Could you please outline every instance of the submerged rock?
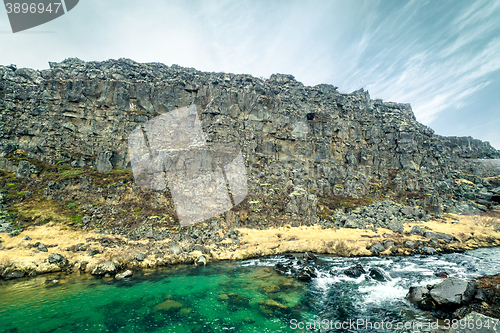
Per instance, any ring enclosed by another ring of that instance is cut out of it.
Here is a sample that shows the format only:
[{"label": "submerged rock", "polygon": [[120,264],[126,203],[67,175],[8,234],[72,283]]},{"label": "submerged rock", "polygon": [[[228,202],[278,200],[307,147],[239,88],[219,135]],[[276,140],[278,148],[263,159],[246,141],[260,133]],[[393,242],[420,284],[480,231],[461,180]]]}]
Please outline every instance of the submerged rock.
[{"label": "submerged rock", "polygon": [[287,312],[289,311],[289,307],[275,300],[269,299],[264,301],[259,301],[259,309],[262,313],[267,314],[273,314],[277,312],[284,313],[282,312]]},{"label": "submerged rock", "polygon": [[276,285],[271,285],[264,287],[262,290],[266,293],[275,293],[279,291],[280,291],[280,287]]},{"label": "submerged rock", "polygon": [[158,304],[154,307],[154,311],[159,311],[176,312],[180,310],[183,306],[183,304],[177,301],[170,299],[168,299],[163,302]]},{"label": "submerged rock", "polygon": [[448,276],[448,272],[441,270],[440,270],[436,272],[435,275],[436,276],[442,278],[447,278]]},{"label": "submerged rock", "polygon": [[240,307],[246,307],[250,304],[250,299],[246,297],[244,297],[235,293],[231,293],[227,294],[222,294],[218,295],[218,300],[222,302],[228,302],[229,305]]}]

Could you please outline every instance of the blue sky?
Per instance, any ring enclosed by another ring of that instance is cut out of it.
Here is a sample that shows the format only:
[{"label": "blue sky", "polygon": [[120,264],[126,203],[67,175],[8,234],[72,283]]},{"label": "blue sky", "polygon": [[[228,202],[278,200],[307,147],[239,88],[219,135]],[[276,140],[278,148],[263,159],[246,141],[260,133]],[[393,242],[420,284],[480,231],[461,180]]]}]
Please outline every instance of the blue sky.
[{"label": "blue sky", "polygon": [[71,12],[49,23],[12,35],[5,10],[0,10],[0,65],[15,64],[19,67],[48,68],[48,61],[61,61],[69,57],[77,57],[86,61],[125,57],[140,62],[159,62],[197,68],[204,71],[243,73],[266,77],[274,73],[289,73],[308,86],[326,82],[337,86],[341,92],[351,92],[362,87],[374,98],[411,104],[418,120],[443,135],[470,136],[488,141],[500,150],[500,1],[440,1],[360,0],[327,1],[240,1],[82,0]]}]

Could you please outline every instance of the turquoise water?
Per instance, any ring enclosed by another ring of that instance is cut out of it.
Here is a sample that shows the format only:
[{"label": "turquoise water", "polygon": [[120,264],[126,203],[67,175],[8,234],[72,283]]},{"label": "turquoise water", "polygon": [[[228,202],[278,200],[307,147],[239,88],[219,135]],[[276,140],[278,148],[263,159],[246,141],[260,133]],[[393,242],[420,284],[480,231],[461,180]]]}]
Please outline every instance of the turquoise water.
[{"label": "turquoise water", "polygon": [[[287,332],[287,319],[303,310],[300,303],[305,293],[304,284],[291,278],[279,276],[270,267],[244,267],[228,264],[214,264],[203,268],[181,267],[139,273],[125,281],[95,278],[87,275],[57,275],[43,276],[16,282],[5,282],[0,285],[0,332],[172,332]],[[276,308],[259,305],[259,301],[274,300],[287,308]],[[60,279],[57,284],[52,284],[52,279]]]},{"label": "turquoise water", "polygon": [[[271,267],[283,258],[278,257],[237,262],[211,263],[205,267],[180,266],[148,271],[137,272],[130,278],[121,281],[82,274],[62,275],[44,275],[39,277],[0,282],[0,332],[204,332],[300,332],[290,321],[309,323],[320,320],[341,321],[361,319],[374,321],[398,322],[435,320],[429,314],[416,309],[405,301],[406,292],[411,285],[436,283],[441,280],[433,274],[437,271],[445,270],[451,275],[467,278],[500,273],[500,249],[483,249],[467,253],[427,257],[355,258],[320,257],[316,265],[318,277],[310,282],[300,282],[291,277],[278,275]],[[366,270],[372,267],[382,268],[392,278],[386,282],[376,282],[365,276],[353,280],[343,275],[333,276],[327,272],[332,268],[341,270],[360,262]],[[362,328],[350,332],[407,332],[407,330],[382,330],[366,329]],[[349,332],[349,330],[317,329],[301,331],[328,332]],[[57,284],[52,283],[54,279],[60,280]]]}]

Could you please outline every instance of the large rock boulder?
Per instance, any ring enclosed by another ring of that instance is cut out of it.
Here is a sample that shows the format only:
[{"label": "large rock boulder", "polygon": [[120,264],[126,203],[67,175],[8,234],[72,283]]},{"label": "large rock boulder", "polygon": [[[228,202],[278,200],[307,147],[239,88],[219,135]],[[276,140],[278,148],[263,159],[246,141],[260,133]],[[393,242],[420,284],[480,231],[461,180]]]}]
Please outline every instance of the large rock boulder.
[{"label": "large rock boulder", "polygon": [[449,243],[455,240],[455,237],[451,235],[445,233],[437,232],[425,232],[423,236],[430,239],[434,239],[439,240],[439,239],[443,240],[447,243]]},{"label": "large rock boulder", "polygon": [[22,271],[18,270],[14,270],[6,269],[1,275],[3,279],[8,280],[14,279],[21,278],[25,276],[25,273]]},{"label": "large rock boulder", "polygon": [[97,265],[91,272],[91,274],[96,275],[114,274],[117,270],[115,264],[111,261],[107,261],[109,262],[104,262]]},{"label": "large rock boulder", "polygon": [[51,264],[55,264],[61,267],[66,265],[67,263],[68,265],[68,260],[63,257],[62,255],[58,254],[50,254],[48,258],[48,262]]},{"label": "large rock boulder", "polygon": [[474,296],[475,292],[475,286],[473,282],[453,277],[449,277],[440,283],[430,290],[430,295],[435,302],[440,306],[447,307],[454,307],[465,304],[471,301]]}]

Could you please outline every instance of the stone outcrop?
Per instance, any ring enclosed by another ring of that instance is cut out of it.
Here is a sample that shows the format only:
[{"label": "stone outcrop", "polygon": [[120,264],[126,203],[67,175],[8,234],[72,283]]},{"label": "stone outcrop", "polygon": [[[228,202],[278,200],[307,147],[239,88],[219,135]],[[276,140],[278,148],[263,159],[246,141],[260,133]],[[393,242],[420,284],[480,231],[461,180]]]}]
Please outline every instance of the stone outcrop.
[{"label": "stone outcrop", "polygon": [[398,233],[402,233],[404,228],[403,223],[417,221],[428,220],[429,217],[422,208],[411,207],[396,203],[392,201],[385,200],[374,203],[373,204],[357,208],[347,213],[340,210],[335,211],[331,216],[331,220],[323,223],[324,228],[338,227],[351,228],[365,228],[370,225],[373,228],[385,228]]},{"label": "stone outcrop", "polygon": [[440,283],[432,286],[427,286],[411,287],[406,297],[412,303],[424,310],[428,310],[441,311],[441,313],[451,313],[456,310],[461,306],[468,304],[474,298],[476,291],[476,286],[474,282],[456,278],[454,277],[448,277]]},{"label": "stone outcrop", "polygon": [[[229,226],[263,227],[290,224],[295,226],[317,223],[321,219],[356,227],[360,224],[354,215],[344,221],[333,218],[333,210],[316,208],[324,205],[323,197],[332,195],[351,198],[384,196],[397,197],[411,206],[405,216],[440,214],[444,211],[461,211],[499,207],[500,183],[498,179],[500,153],[488,143],[470,138],[442,137],[417,121],[409,105],[371,99],[367,91],[361,90],[348,94],[340,93],[335,86],[323,84],[312,87],[305,86],[290,75],[276,74],[265,80],[246,75],[201,72],[194,69],[156,63],[142,64],[126,59],[97,62],[85,62],[78,59],[68,59],[60,63],[50,63],[50,69],[38,71],[31,69],[0,66],[0,169],[15,172],[18,178],[29,179],[48,166],[64,165],[76,169],[75,173],[91,170],[102,174],[129,167],[128,137],[132,130],[159,115],[186,106],[195,105],[208,143],[229,142],[238,144],[242,152],[248,177],[249,199],[222,217]],[[73,196],[95,195],[116,197],[122,189],[111,183],[105,190],[83,176],[71,182],[58,180],[46,185],[43,196],[55,201]],[[102,209],[98,207],[86,207],[85,220],[90,226],[113,214],[113,207]],[[401,232],[401,221],[389,217],[380,223],[397,232]],[[145,229],[140,235],[149,235]]]}]

